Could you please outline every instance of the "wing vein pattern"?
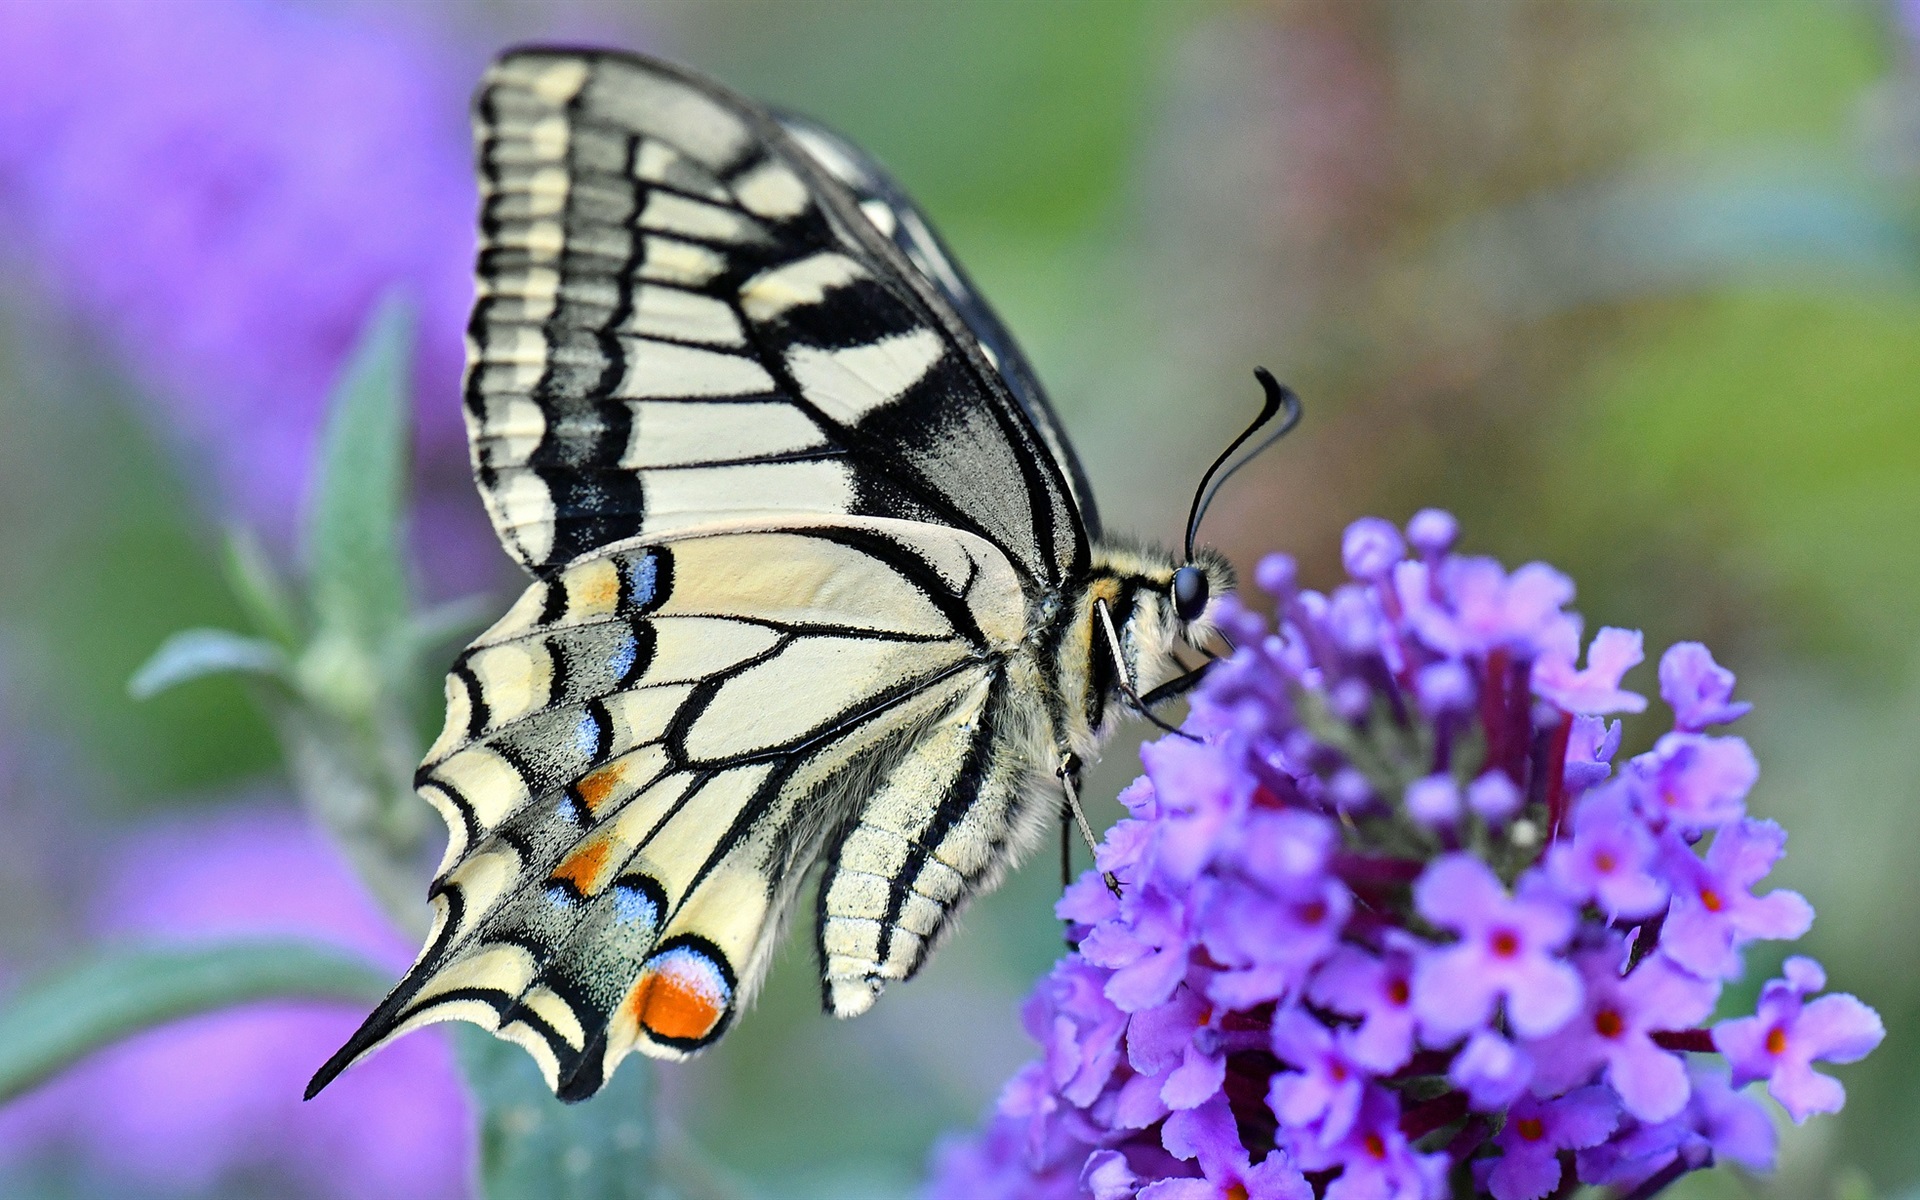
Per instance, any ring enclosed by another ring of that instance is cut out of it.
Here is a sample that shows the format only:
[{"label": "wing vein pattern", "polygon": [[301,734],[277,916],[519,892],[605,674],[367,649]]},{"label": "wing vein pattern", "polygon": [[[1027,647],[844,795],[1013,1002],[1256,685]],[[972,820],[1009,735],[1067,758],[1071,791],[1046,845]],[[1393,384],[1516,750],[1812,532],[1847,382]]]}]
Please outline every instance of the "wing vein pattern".
[{"label": "wing vein pattern", "polygon": [[[875,207],[875,166],[844,175],[850,150],[815,129],[797,137],[755,105],[658,63],[622,55],[524,52],[497,63],[475,109],[483,198],[478,300],[471,325],[465,401],[478,479],[503,542],[534,573],[549,573],[585,552],[634,535],[661,536],[716,520],[800,513],[885,516],[954,526],[988,539],[1031,581],[1050,588],[1087,562],[1076,467],[1022,359],[1017,392],[999,367],[1019,354],[983,303],[956,312],[952,266],[896,241],[894,231],[927,228],[912,207]],[[985,475],[1024,485],[982,489]]]},{"label": "wing vein pattern", "polygon": [[339,1055],[340,1068],[394,1034],[438,1019],[471,1019],[527,1047],[562,1097],[590,1096],[627,1052],[680,1056],[716,1040],[753,989],[807,867],[825,861],[818,932],[830,1005],[858,1011],[889,981],[911,976],[957,903],[991,880],[1005,845],[1021,836],[1023,773],[985,752],[1004,725],[1005,664],[1025,629],[1017,575],[1002,553],[980,536],[935,525],[872,518],[839,518],[832,523],[702,532],[657,542],[637,538],[587,555],[531,587],[505,617],[464,651],[447,677],[447,723],[416,779],[454,831],[432,893],[436,930],[410,974]]},{"label": "wing vein pattern", "polygon": [[315,1079],[313,1091],[388,1039],[431,1021],[468,1019],[526,1047],[562,1099],[591,1096],[628,1052],[678,1058],[717,1040],[754,991],[803,879],[820,868],[815,929],[826,1007],[844,1016],[865,1010],[887,983],[912,976],[966,898],[989,885],[1051,819],[1032,787],[1035,614],[1089,569],[1084,480],[1023,358],[912,206],[879,168],[824,130],[791,122],[665,64],[611,52],[510,52],[492,68],[474,106],[483,212],[464,401],[476,478],[502,543],[536,578],[508,613],[461,654],[446,676],[446,724],[415,779],[451,831],[430,895],[435,926],[415,966]]}]

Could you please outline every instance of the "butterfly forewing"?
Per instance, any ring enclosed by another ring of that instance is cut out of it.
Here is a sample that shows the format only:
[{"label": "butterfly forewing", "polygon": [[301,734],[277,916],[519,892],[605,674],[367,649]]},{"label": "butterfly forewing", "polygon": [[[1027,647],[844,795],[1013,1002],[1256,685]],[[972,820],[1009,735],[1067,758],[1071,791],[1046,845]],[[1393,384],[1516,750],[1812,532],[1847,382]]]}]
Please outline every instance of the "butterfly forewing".
[{"label": "butterfly forewing", "polygon": [[[510,551],[539,573],[630,535],[663,536],[718,520],[809,514],[882,515],[949,525],[987,537],[1028,577],[1052,585],[1085,563],[1088,548],[1056,437],[1045,440],[953,307],[891,240],[881,237],[856,197],[760,108],[659,63],[621,55],[528,51],[505,56],[492,70],[476,105],[483,202],[479,286],[466,397],[477,474],[494,521]],[[980,488],[981,478],[1005,479],[1009,486]]]},{"label": "butterfly forewing", "polygon": [[872,228],[894,245],[919,276],[966,326],[985,358],[1039,434],[1069,488],[1087,537],[1098,537],[1100,532],[1096,504],[1082,467],[1025,355],[914,202],[880,165],[854,145],[814,121],[784,112],[777,119],[823,169],[846,188]]}]

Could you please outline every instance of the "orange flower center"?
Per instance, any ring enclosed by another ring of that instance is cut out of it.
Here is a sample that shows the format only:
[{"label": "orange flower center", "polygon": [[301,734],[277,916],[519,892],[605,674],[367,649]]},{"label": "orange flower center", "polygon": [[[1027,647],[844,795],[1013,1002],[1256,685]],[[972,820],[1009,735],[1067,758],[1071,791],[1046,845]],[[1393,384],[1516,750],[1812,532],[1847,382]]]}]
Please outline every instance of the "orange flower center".
[{"label": "orange flower center", "polygon": [[1388,983],[1387,990],[1387,996],[1391,1004],[1397,1007],[1404,1007],[1410,1002],[1410,987],[1407,981],[1396,977]]},{"label": "orange flower center", "polygon": [[1625,1021],[1615,1009],[1607,1008],[1599,1011],[1594,1018],[1594,1028],[1600,1036],[1610,1039],[1618,1038],[1625,1031]]},{"label": "orange flower center", "polygon": [[1702,887],[1699,894],[1702,904],[1709,912],[1718,913],[1724,909],[1725,905],[1724,901],[1718,892],[1710,887]]},{"label": "orange flower center", "polygon": [[1769,1054],[1776,1056],[1783,1054],[1787,1047],[1787,1036],[1783,1027],[1775,1026],[1768,1032],[1765,1042],[1765,1047]]},{"label": "orange flower center", "polygon": [[1512,958],[1518,954],[1520,947],[1520,939],[1513,931],[1505,929],[1495,930],[1490,940],[1491,949],[1496,958]]},{"label": "orange flower center", "polygon": [[1519,1136],[1527,1142],[1537,1142],[1543,1140],[1545,1133],[1543,1124],[1538,1118],[1528,1117],[1517,1121],[1516,1126]]}]

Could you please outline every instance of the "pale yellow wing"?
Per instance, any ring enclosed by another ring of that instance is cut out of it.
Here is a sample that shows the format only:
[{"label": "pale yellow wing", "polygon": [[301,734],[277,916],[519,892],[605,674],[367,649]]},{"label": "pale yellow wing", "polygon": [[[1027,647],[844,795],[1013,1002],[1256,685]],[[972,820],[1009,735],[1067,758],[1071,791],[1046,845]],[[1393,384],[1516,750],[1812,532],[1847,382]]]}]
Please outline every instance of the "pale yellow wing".
[{"label": "pale yellow wing", "polygon": [[819,929],[830,1002],[842,1013],[863,1010],[886,981],[910,976],[955,905],[989,878],[1020,831],[1023,772],[1007,747],[1007,659],[1025,634],[1024,602],[1012,567],[983,539],[949,528],[880,518],[771,528],[715,530],[662,542],[628,541],[585,557],[529,589],[507,615],[460,656],[447,679],[447,725],[418,774],[419,791],[446,817],[451,839],[432,894],[436,925],[416,966],[315,1080],[316,1088],[389,1037],[427,1022],[465,1018],[526,1046],[561,1097],[589,1096],[629,1051],[675,1058],[716,1040],[756,987],[784,912],[813,862],[827,862]]}]

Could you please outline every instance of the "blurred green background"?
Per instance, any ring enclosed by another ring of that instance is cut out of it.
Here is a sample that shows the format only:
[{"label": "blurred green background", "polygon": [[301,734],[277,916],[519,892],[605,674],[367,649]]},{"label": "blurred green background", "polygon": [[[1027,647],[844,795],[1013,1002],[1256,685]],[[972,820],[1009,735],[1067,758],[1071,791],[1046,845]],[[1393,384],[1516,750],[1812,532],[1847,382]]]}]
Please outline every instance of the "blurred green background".
[{"label": "blurred green background", "polygon": [[[1694,1177],[1675,1195],[1849,1198],[1905,1195],[1920,1179],[1920,806],[1920,5],[1804,1],[1587,3],[1487,0],[1283,3],[738,1],[491,3],[399,9],[411,29],[468,48],[553,36],[646,47],[838,127],[886,162],[917,197],[1029,351],[1084,456],[1110,528],[1173,542],[1199,470],[1258,405],[1251,368],[1268,365],[1307,400],[1302,429],[1224,492],[1206,534],[1245,568],[1270,549],[1299,554],[1312,581],[1332,581],[1339,528],[1363,513],[1399,519],[1430,503],[1459,513],[1469,546],[1514,562],[1544,557],[1574,575],[1589,623],[1645,627],[1652,645],[1698,637],[1741,674],[1764,776],[1752,805],[1792,831],[1792,854],[1775,877],[1820,909],[1805,949],[1885,1017],[1891,1036],[1870,1061],[1838,1072],[1851,1091],[1845,1114],[1787,1131],[1776,1178]],[[48,320],[22,275],[0,341],[0,686],[7,729],[2,786],[33,797],[54,846],[277,785],[273,742],[239,686],[208,681],[142,706],[125,699],[124,678],[171,629],[236,622],[215,568],[219,507],[85,322]],[[668,1111],[723,1168],[781,1197],[906,1194],[939,1130],[971,1123],[1027,1052],[1016,1004],[1058,952],[1057,866],[1047,853],[975,909],[925,974],[855,1023],[822,1018],[805,938],[790,939],[756,1012],[700,1061],[659,1071]],[[57,869],[0,841],[0,957],[12,972],[54,961],[80,935]],[[1092,779],[1092,812],[1110,821],[1138,739],[1120,739]],[[393,9],[339,3],[303,7],[351,21]]]}]

